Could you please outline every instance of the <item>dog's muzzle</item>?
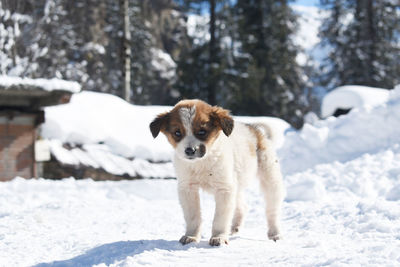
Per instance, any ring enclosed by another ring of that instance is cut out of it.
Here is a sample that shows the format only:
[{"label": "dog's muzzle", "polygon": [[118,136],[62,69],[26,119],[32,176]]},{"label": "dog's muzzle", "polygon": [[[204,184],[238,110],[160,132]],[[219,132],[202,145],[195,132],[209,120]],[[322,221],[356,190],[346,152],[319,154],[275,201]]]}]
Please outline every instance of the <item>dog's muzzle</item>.
[{"label": "dog's muzzle", "polygon": [[186,158],[190,159],[201,158],[205,155],[206,150],[205,145],[201,144],[200,145],[193,147],[187,147],[184,152],[185,152]]}]

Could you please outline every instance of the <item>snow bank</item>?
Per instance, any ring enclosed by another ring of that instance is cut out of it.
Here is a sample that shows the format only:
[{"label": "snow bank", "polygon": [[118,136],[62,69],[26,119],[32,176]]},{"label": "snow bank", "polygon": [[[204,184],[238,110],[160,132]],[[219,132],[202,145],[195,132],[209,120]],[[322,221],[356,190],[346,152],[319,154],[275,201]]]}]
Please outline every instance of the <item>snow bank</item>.
[{"label": "snow bank", "polygon": [[328,202],[338,201],[338,194],[342,195],[343,199],[360,197],[360,198],[386,200],[389,201],[396,201],[400,200],[400,145],[396,144],[377,153],[368,153],[349,161],[342,163],[337,161],[326,164],[321,164],[302,172],[287,176],[285,180],[287,191],[286,201],[317,201],[324,200]]},{"label": "snow bank", "polygon": [[81,91],[81,86],[76,82],[67,81],[55,78],[51,79],[37,79],[23,78],[10,76],[0,75],[0,87],[4,87],[6,89],[12,86],[25,86],[38,87],[46,91],[52,91],[57,90],[68,91],[72,93],[77,93]]},{"label": "snow bank", "polygon": [[156,162],[161,161],[170,161],[172,151],[165,137],[162,135],[155,139],[150,135],[149,125],[156,115],[170,109],[170,107],[152,106],[135,106],[130,104],[118,97],[106,93],[84,92],[72,96],[70,103],[63,105],[45,108],[46,120],[42,127],[42,137],[49,139],[54,139],[59,140],[63,143],[68,143],[72,145],[95,144],[102,144],[110,149],[112,153],[128,158],[132,157],[151,160]]},{"label": "snow bank", "polygon": [[350,85],[348,86],[342,86],[335,89],[330,92],[324,96],[321,107],[321,116],[325,118],[329,116],[332,116],[337,109],[345,109],[360,108],[365,106],[374,107],[387,101],[389,96],[389,91],[385,89],[380,88],[376,88],[364,86],[358,86]]},{"label": "snow bank", "polygon": [[382,150],[400,142],[400,87],[390,92],[388,101],[374,108],[368,106],[357,109],[353,109],[348,115],[335,118],[330,116],[327,120],[319,121],[315,125],[305,124],[301,132],[291,132],[286,135],[284,146],[280,149],[279,154],[282,159],[283,170],[287,173],[291,173],[304,170],[318,164],[336,161],[343,162],[353,159],[365,153],[374,153]]}]

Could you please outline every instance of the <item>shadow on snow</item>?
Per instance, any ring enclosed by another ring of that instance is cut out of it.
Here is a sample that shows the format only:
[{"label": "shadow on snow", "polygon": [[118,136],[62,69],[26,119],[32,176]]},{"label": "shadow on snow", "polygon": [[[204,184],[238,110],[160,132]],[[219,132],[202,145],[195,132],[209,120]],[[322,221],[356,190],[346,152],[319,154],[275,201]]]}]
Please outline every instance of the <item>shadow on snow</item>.
[{"label": "shadow on snow", "polygon": [[193,247],[207,247],[201,241],[200,244],[191,244],[183,246],[177,241],[161,240],[149,240],[127,241],[121,241],[102,245],[89,250],[82,254],[71,259],[46,263],[42,263],[32,266],[35,267],[46,267],[69,266],[90,266],[103,263],[107,265],[111,264],[117,261],[123,260],[130,256],[134,256],[142,253],[146,251],[151,251],[155,249],[167,250],[170,251],[187,250]]}]

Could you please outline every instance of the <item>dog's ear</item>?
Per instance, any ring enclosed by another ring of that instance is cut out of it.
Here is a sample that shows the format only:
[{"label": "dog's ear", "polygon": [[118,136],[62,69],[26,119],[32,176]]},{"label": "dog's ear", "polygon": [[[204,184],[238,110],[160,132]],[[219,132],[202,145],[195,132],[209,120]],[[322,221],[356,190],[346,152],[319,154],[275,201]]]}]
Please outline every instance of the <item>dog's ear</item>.
[{"label": "dog's ear", "polygon": [[167,112],[160,114],[150,123],[150,130],[154,138],[155,138],[158,136],[159,132],[163,130],[166,126],[168,122],[169,117],[169,113]]},{"label": "dog's ear", "polygon": [[213,106],[211,116],[215,119],[217,124],[222,130],[226,136],[228,136],[232,133],[234,125],[234,121],[232,117],[230,116],[230,112],[227,110],[217,106]]}]

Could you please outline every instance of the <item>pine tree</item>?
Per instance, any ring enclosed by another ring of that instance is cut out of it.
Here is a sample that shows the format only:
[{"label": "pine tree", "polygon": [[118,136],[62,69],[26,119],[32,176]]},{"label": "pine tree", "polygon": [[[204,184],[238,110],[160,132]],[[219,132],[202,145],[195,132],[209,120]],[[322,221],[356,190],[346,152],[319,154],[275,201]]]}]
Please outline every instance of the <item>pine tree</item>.
[{"label": "pine tree", "polygon": [[23,29],[31,24],[33,19],[31,15],[27,11],[34,8],[28,0],[23,4],[12,1],[2,1],[0,4],[0,74],[18,75],[22,75],[24,71],[29,65],[29,61],[27,57],[18,52],[25,47],[22,41]]},{"label": "pine tree", "polygon": [[[108,16],[113,9],[109,7],[106,0],[98,1],[91,0],[87,1],[78,0],[74,1],[56,0],[45,0],[41,1],[27,0],[24,4],[30,4],[31,9],[27,11],[32,18],[31,23],[22,28],[21,32],[17,54],[27,59],[28,64],[19,66],[24,70],[16,75],[37,78],[51,78],[55,77],[80,82],[84,89],[100,91],[118,94],[121,78],[121,72],[116,68],[109,68],[107,63],[117,58],[113,54],[119,51],[107,49],[115,40],[111,38],[107,31],[107,25]],[[122,66],[118,63],[113,66]],[[111,14],[115,16],[120,14]]]},{"label": "pine tree", "polygon": [[239,35],[241,47],[237,65],[238,72],[242,73],[242,77],[239,81],[240,87],[236,92],[237,102],[232,104],[234,109],[242,114],[253,115],[264,115],[277,116],[285,119],[297,127],[302,126],[302,116],[306,110],[306,102],[304,92],[304,82],[302,78],[302,71],[296,61],[298,48],[294,46],[290,36],[296,31],[296,17],[288,5],[288,1],[258,0],[248,1],[238,0],[236,9],[238,14]]},{"label": "pine tree", "polygon": [[390,89],[400,82],[400,50],[398,46],[400,31],[400,14],[398,11],[400,7],[399,1],[386,0],[322,0],[320,5],[330,10],[330,15],[324,22],[321,28],[321,36],[324,44],[331,47],[331,52],[326,60],[324,67],[325,74],[323,82],[330,89],[337,86],[349,84],[365,85],[370,86],[381,87]]},{"label": "pine tree", "polygon": [[176,64],[171,56],[177,51],[174,43],[180,41],[184,44],[184,37],[165,36],[163,32],[168,26],[173,27],[178,27],[170,30],[176,33],[179,29],[178,25],[172,25],[171,20],[165,17],[166,11],[174,10],[174,3],[169,0],[156,0],[148,1],[134,0],[131,5],[132,6],[131,13],[132,45],[132,85],[134,102],[138,104],[173,104],[177,95],[173,88],[176,76],[175,70]]},{"label": "pine tree", "polygon": [[185,7],[187,12],[193,12],[200,13],[206,10],[209,15],[209,28],[208,26],[209,39],[199,45],[193,44],[193,47],[184,53],[181,61],[178,67],[178,80],[177,87],[183,97],[193,97],[201,98],[212,104],[221,103],[221,88],[224,76],[223,73],[224,68],[223,64],[225,52],[221,46],[221,41],[223,37],[221,25],[227,26],[226,21],[221,15],[226,6],[229,6],[230,1],[224,0],[183,0],[178,2]]}]

